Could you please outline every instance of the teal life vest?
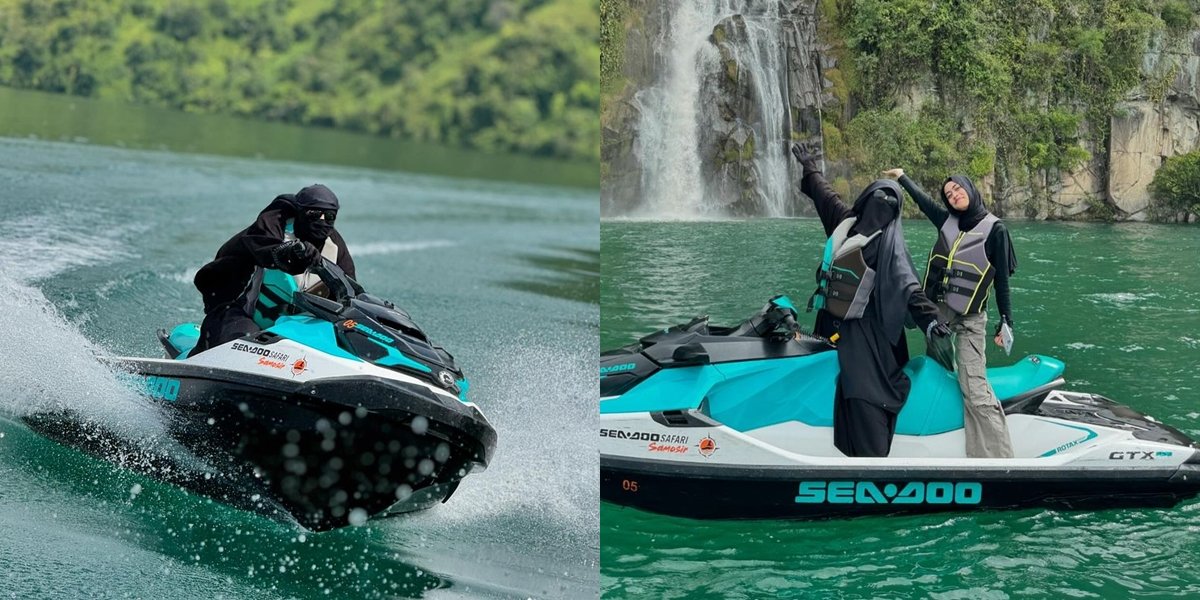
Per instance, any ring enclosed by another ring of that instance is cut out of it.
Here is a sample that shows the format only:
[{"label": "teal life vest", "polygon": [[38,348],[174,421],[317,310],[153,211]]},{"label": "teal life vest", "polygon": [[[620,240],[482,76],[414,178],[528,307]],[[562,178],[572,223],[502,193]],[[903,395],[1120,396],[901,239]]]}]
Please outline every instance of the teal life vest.
[{"label": "teal life vest", "polygon": [[849,237],[849,231],[858,220],[851,216],[840,223],[826,242],[823,258],[816,275],[817,287],[809,301],[808,310],[823,309],[839,320],[859,319],[863,316],[875,283],[875,270],[867,266],[861,249],[878,236],[880,231],[868,236],[857,234]]}]

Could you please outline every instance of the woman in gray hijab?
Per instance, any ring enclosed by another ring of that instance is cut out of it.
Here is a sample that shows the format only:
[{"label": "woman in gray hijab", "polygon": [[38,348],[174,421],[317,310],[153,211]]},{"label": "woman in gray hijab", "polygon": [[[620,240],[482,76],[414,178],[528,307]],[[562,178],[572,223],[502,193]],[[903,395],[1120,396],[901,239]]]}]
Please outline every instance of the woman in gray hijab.
[{"label": "woman in gray hijab", "polygon": [[1001,321],[995,331],[995,343],[1010,350],[1012,337],[1012,325],[1009,278],[1015,271],[1017,263],[1010,236],[1003,222],[984,207],[981,195],[968,177],[956,174],[946,179],[941,189],[941,203],[935,202],[900,168],[883,172],[886,176],[898,179],[940,233],[930,254],[923,288],[927,296],[937,303],[941,319],[948,323],[954,336],[929,344],[928,354],[948,369],[956,371],[964,402],[964,424],[967,457],[990,458],[1012,458],[1013,452],[1003,410],[986,377],[986,341],[987,301],[993,288]]}]

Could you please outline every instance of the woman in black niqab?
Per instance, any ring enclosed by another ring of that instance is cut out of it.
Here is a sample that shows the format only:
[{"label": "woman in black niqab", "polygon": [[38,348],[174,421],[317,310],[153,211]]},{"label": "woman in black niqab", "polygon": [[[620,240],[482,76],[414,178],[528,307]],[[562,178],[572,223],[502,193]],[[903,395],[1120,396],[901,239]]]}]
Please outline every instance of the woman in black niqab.
[{"label": "woman in black niqab", "polygon": [[[945,328],[937,323],[937,308],[924,296],[904,240],[900,217],[901,189],[893,180],[878,180],[864,189],[851,207],[847,207],[824,179],[822,173],[801,160],[805,168],[801,191],[812,199],[828,237],[847,218],[857,219],[850,233],[868,235],[880,233],[863,248],[864,262],[877,272],[870,299],[861,318],[837,322],[839,372],[834,403],[834,444],[846,456],[883,457],[889,454],[897,417],[907,398],[911,383],[902,370],[910,358],[903,330],[906,314],[924,331],[943,334]],[[831,314],[818,315],[818,321],[831,322]]]}]

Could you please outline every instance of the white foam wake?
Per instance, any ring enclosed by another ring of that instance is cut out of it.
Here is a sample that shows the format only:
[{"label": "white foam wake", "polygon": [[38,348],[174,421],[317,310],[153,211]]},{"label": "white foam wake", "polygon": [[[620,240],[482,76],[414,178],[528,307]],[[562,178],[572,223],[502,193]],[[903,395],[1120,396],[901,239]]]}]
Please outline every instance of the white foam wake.
[{"label": "white foam wake", "polygon": [[369,242],[361,244],[354,244],[350,246],[352,256],[363,256],[392,254],[448,247],[456,245],[454,241],[444,240],[419,240],[407,242]]},{"label": "white foam wake", "polygon": [[60,312],[35,284],[63,272],[133,256],[120,241],[132,232],[125,228],[89,228],[86,224],[100,220],[102,215],[76,215],[69,223],[55,216],[43,214],[14,219],[0,239],[0,255],[14,258],[0,262],[0,319],[0,412],[15,419],[40,412],[69,411],[130,441],[141,442],[161,438],[165,431],[157,408],[147,399],[132,389],[120,374],[96,358],[111,353],[85,337],[75,324]]}]

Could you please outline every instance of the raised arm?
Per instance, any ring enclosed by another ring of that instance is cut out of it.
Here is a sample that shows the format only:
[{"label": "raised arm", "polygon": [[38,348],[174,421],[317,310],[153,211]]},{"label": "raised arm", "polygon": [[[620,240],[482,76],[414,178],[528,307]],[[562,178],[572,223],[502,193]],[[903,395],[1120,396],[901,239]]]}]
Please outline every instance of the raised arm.
[{"label": "raised arm", "polygon": [[851,215],[852,211],[842,202],[839,194],[828,184],[820,170],[816,154],[809,149],[800,145],[792,145],[792,152],[796,159],[803,167],[803,177],[801,183],[801,191],[812,199],[827,236],[831,235],[838,224]]},{"label": "raised arm", "polygon": [[259,215],[255,222],[248,227],[238,238],[237,242],[251,259],[256,266],[267,268],[276,268],[276,249],[284,242],[286,217],[278,197],[271,205]]},{"label": "raised arm", "polygon": [[932,198],[912,179],[905,174],[902,169],[892,169],[884,172],[886,176],[895,177],[917,204],[920,209],[935,226],[939,228],[944,224],[949,215],[949,211],[943,206]]},{"label": "raised arm", "polygon": [[[296,240],[285,242],[285,232],[286,216],[281,209],[268,207],[251,226],[227,242],[226,246],[232,243],[240,245],[242,251],[256,266],[269,269],[279,269],[291,274],[301,273],[319,259],[320,253],[311,243]],[[218,256],[227,253],[224,245]]]}]

